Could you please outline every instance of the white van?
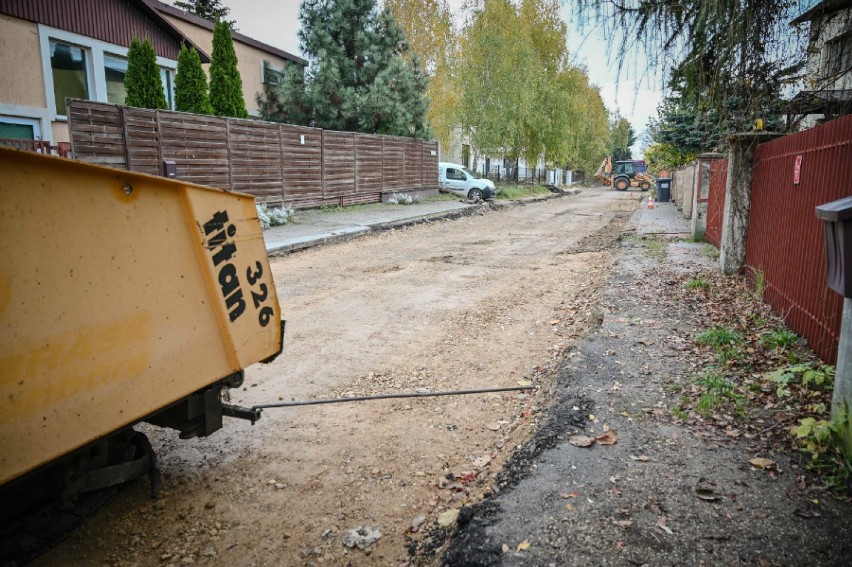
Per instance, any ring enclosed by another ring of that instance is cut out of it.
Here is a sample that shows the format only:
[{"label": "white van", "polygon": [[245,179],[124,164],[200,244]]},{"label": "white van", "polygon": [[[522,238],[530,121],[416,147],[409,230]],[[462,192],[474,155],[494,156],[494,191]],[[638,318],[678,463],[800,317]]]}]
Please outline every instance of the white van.
[{"label": "white van", "polygon": [[439,162],[439,183],[441,191],[449,192],[473,201],[492,199],[496,196],[496,188],[493,182],[487,179],[477,177],[467,169],[460,165],[451,163]]}]

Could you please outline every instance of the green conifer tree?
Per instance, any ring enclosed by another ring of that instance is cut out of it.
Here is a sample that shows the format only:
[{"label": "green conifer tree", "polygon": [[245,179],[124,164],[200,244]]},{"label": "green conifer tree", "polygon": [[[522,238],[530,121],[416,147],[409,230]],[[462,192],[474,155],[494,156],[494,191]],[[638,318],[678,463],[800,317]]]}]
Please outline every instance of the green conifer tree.
[{"label": "green conifer tree", "polygon": [[217,22],[214,28],[213,45],[210,68],[210,102],[216,115],[243,118],[248,116],[243,96],[241,76],[237,68],[237,60],[230,29],[224,22]]},{"label": "green conifer tree", "polygon": [[403,30],[396,23],[388,10],[378,11],[376,0],[304,0],[300,10],[302,28],[299,33],[302,51],[311,62],[303,80],[299,80],[292,68],[279,89],[265,91],[266,104],[260,107],[278,111],[263,114],[268,118],[338,130],[426,137],[431,136],[426,120],[428,101],[425,95],[427,81],[416,58],[407,59],[409,48]]},{"label": "green conifer tree", "polygon": [[179,111],[203,114],[213,114],[213,109],[209,99],[208,92],[207,78],[202,67],[200,56],[194,48],[182,44],[179,55],[177,66],[177,74],[175,80],[175,109]]},{"label": "green conifer tree", "polygon": [[128,53],[128,67],[125,77],[125,86],[126,92],[125,105],[133,107],[156,109],[166,109],[167,105],[159,69],[156,62],[156,55],[151,42],[146,38],[144,42],[133,37]]}]

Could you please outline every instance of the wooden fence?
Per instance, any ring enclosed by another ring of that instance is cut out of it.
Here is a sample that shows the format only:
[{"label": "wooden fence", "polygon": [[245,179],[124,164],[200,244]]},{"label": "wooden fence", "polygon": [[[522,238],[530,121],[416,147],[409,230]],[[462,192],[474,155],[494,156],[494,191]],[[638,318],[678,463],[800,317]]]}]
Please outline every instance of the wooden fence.
[{"label": "wooden fence", "polygon": [[132,108],[92,101],[73,100],[68,103],[69,128],[74,156],[81,160],[161,176],[163,161],[175,161],[178,178],[199,184],[249,193],[266,204],[302,207],[330,204],[345,205],[380,201],[384,193],[438,190],[438,142],[402,137],[340,132],[254,120],[217,117],[169,111]]}]

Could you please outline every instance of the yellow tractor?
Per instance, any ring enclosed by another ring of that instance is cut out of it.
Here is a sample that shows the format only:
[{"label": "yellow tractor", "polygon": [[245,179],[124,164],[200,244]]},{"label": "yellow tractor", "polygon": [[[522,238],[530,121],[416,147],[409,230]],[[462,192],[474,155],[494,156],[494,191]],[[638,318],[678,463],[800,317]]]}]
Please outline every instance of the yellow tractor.
[{"label": "yellow tractor", "polygon": [[639,171],[636,162],[632,160],[627,160],[617,161],[613,167],[611,156],[606,156],[593,177],[603,184],[608,185],[620,191],[624,191],[631,187],[637,187],[644,191],[650,189],[654,183],[654,178],[645,171]]}]

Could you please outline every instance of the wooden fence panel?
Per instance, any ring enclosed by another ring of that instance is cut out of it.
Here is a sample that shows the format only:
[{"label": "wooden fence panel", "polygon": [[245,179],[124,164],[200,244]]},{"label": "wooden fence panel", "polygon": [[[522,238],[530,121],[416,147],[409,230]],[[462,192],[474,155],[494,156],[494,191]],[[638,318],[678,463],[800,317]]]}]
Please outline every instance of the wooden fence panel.
[{"label": "wooden fence panel", "polygon": [[354,133],[348,132],[339,132],[324,130],[323,135],[323,159],[324,197],[338,197],[355,192],[355,168]]},{"label": "wooden fence panel", "polygon": [[175,161],[178,178],[198,184],[255,194],[257,201],[301,207],[329,203],[342,204],[376,202],[386,193],[437,187],[437,143],[404,137],[358,134],[252,120],[234,119],[170,111],[129,108],[107,103],[75,100],[69,102],[69,128],[75,154],[79,159],[156,175],[161,175],[163,160]]},{"label": "wooden fence panel", "polygon": [[405,150],[398,137],[390,136],[383,136],[383,192],[391,192],[401,190],[405,186],[404,171],[404,166]]},{"label": "wooden fence panel", "polygon": [[438,168],[439,160],[438,143],[435,141],[422,141],[421,160],[422,165],[421,176],[421,187],[425,189],[438,189]]},{"label": "wooden fence panel", "polygon": [[289,125],[279,125],[279,131],[282,160],[282,195],[286,202],[294,202],[322,197],[322,139],[323,131],[319,129]]},{"label": "wooden fence panel", "polygon": [[381,136],[362,134],[356,134],[355,143],[355,151],[357,178],[357,193],[380,193],[382,189],[383,170],[382,165],[383,161],[383,144]]},{"label": "wooden fence panel", "polygon": [[162,159],[175,161],[179,178],[195,183],[225,189],[233,188],[230,172],[227,119],[219,117],[160,111],[160,134]]},{"label": "wooden fence panel", "polygon": [[127,168],[124,138],[124,128],[122,116],[122,108],[114,105],[105,106],[99,103],[91,103],[87,101],[73,100],[68,105],[69,122],[75,126],[75,134],[72,138],[73,151],[79,160],[120,168]]},{"label": "wooden fence panel", "polygon": [[257,201],[277,205],[283,204],[280,137],[278,124],[251,122],[240,120],[230,120],[229,125],[230,162],[233,190],[254,194]]},{"label": "wooden fence panel", "polygon": [[412,138],[400,138],[399,141],[404,144],[405,149],[404,164],[405,189],[419,189],[421,181],[421,163],[422,153],[419,140]]},{"label": "wooden fence panel", "polygon": [[161,171],[160,142],[159,130],[156,111],[132,108],[124,108],[125,136],[127,146],[128,168],[134,171],[155,175],[159,175]]}]

